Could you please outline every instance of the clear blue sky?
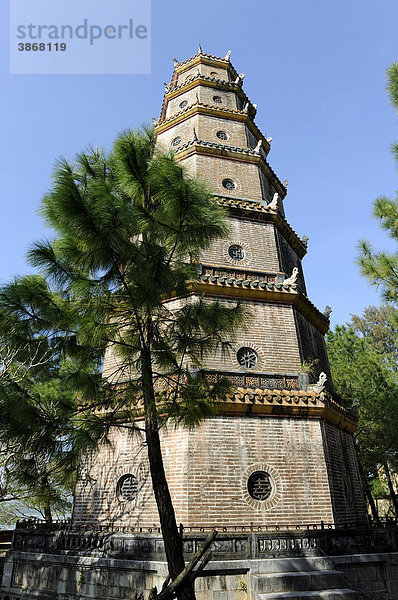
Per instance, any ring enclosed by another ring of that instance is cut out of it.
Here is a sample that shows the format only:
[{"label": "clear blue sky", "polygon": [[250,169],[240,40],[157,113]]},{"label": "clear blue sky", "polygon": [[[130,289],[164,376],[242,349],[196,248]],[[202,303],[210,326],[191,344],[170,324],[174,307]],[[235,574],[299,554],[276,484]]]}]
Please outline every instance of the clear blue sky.
[{"label": "clear blue sky", "polygon": [[396,0],[258,0],[219,2],[206,0],[196,3],[179,0],[152,0],[152,75],[36,75],[9,75],[9,18],[7,2],[2,1],[0,11],[0,72],[1,156],[0,282],[5,282],[15,274],[29,272],[24,257],[28,244],[46,234],[37,212],[41,198],[48,188],[54,159],[62,154],[68,157],[90,145],[109,147],[118,132],[126,128],[139,126],[160,113],[164,81],[170,81],[173,57],[183,60],[197,52],[198,41],[206,52],[221,56],[231,49],[231,59],[237,71],[246,73],[244,88],[251,100],[258,105],[257,124],[266,135],[273,138],[269,161],[282,180],[289,179],[289,191],[285,204],[288,220],[299,234],[310,236],[309,252],[304,262],[309,297],[321,310],[327,303],[333,307],[332,324],[345,322],[351,313],[359,314],[366,305],[380,303],[377,294],[360,275],[355,262],[357,240],[365,235],[378,247],[393,247],[371,216],[372,202],[379,194],[393,195],[397,186],[396,166],[389,151],[390,145],[398,136],[398,119],[387,99],[385,69],[398,58],[398,4]]}]

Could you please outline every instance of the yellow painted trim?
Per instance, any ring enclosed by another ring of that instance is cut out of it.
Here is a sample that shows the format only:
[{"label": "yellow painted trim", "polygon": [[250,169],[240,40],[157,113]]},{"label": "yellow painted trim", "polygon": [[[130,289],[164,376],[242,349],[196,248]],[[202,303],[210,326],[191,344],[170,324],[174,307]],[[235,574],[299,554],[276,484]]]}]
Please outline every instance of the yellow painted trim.
[{"label": "yellow painted trim", "polygon": [[217,403],[218,414],[227,416],[254,415],[261,417],[285,417],[308,418],[317,418],[325,421],[342,430],[352,433],[357,429],[357,423],[348,417],[345,410],[337,405],[335,406],[330,406],[322,404],[310,405],[291,402],[287,402],[283,399],[277,402],[270,402],[266,400],[260,400],[255,399],[244,401],[237,400],[233,401],[229,400]]},{"label": "yellow painted trim", "polygon": [[[216,403],[218,415],[231,416],[250,416],[264,417],[318,419],[326,422],[338,428],[351,434],[355,432],[358,426],[357,420],[342,407],[332,400],[326,398],[322,399],[318,396],[309,398],[304,395],[304,400],[297,394],[293,393],[289,390],[266,390],[271,398],[263,397],[253,389],[251,398],[235,399],[229,398],[225,401]],[[138,406],[133,410],[120,410],[117,417],[118,421],[136,419],[140,421],[143,417],[143,406]],[[158,405],[159,415],[162,407]],[[100,412],[107,413],[105,410]]]}]

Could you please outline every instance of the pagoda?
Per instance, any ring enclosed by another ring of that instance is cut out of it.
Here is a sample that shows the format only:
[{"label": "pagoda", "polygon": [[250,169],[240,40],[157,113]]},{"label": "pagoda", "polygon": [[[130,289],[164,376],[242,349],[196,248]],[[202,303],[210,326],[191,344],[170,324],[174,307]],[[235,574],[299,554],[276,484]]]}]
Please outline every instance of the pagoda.
[{"label": "pagoda", "polygon": [[[200,276],[192,292],[210,299],[221,299],[226,303],[243,302],[248,308],[247,324],[233,341],[233,349],[227,356],[217,353],[202,364],[205,375],[211,383],[228,376],[232,387],[227,400],[219,404],[217,416],[208,418],[195,430],[169,428],[161,432],[165,467],[177,519],[188,531],[213,527],[236,530],[247,527],[284,526],[323,522],[335,524],[364,520],[366,512],[353,439],[357,417],[333,400],[333,389],[324,338],[329,326],[328,315],[319,311],[307,297],[302,262],[307,250],[307,237],[300,238],[286,219],[284,205],[288,183],[280,181],[268,162],[271,139],[264,136],[255,123],[256,108],[243,91],[244,74],[236,72],[230,60],[230,51],[223,59],[201,52],[181,63],[175,60],[171,82],[166,86],[160,118],[154,122],[158,148],[166,152],[172,151],[190,175],[205,179],[229,217],[229,235],[214,243],[200,255]],[[159,526],[156,504],[151,485],[146,448],[141,437],[126,430],[114,428],[112,442],[80,464],[72,521],[76,525],[128,526],[131,531],[148,531]],[[111,373],[118,359],[109,351],[105,356],[104,373]],[[308,366],[315,370],[309,377]]]}]

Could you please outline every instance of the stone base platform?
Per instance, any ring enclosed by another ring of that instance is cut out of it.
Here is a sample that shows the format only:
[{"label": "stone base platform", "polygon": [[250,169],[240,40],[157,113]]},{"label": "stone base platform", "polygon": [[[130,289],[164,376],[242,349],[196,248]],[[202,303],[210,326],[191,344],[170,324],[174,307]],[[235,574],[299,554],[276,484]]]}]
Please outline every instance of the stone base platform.
[{"label": "stone base platform", "polygon": [[[398,527],[393,526],[368,529],[316,529],[301,531],[220,533],[213,544],[213,559],[196,582],[197,600],[365,600],[398,600]],[[164,556],[162,539],[158,533],[129,534],[124,532],[88,531],[77,531],[70,527],[61,527],[57,531],[35,526],[15,529],[12,547],[6,558],[0,595],[1,599],[50,600],[94,600],[146,599],[154,586],[160,589],[168,573]],[[185,552],[187,561],[202,543],[206,533],[184,535]]]}]

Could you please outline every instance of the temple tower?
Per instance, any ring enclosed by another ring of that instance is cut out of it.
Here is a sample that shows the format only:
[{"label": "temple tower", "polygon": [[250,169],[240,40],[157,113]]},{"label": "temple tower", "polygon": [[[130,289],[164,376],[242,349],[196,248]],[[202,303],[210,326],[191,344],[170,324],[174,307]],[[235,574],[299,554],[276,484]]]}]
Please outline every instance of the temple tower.
[{"label": "temple tower", "polygon": [[[324,339],[330,321],[308,300],[301,262],[307,251],[306,238],[300,238],[286,220],[283,201],[288,191],[267,162],[270,144],[255,124],[256,107],[247,97],[242,88],[244,75],[236,72],[229,59],[200,53],[181,63],[176,62],[171,82],[166,88],[160,119],[154,124],[160,150],[172,150],[191,174],[205,179],[228,214],[230,226],[228,238],[216,242],[200,256],[200,281],[195,284],[194,293],[233,303],[238,299],[248,306],[250,317],[246,327],[234,341],[234,348],[227,358],[218,353],[203,365],[210,382],[227,375],[234,390],[219,408],[219,414],[192,431],[181,429],[164,431],[162,441],[166,472],[178,521],[188,528],[264,526],[327,522],[341,523],[365,518],[365,508],[352,435],[356,427],[356,417],[335,403]],[[139,435],[114,430],[114,442],[80,465],[73,517],[75,523],[127,525],[132,528],[153,528],[159,523],[151,485],[145,448]],[[104,365],[104,372],[112,372],[118,359],[108,351]],[[310,381],[305,366],[315,361],[316,372]]]}]

